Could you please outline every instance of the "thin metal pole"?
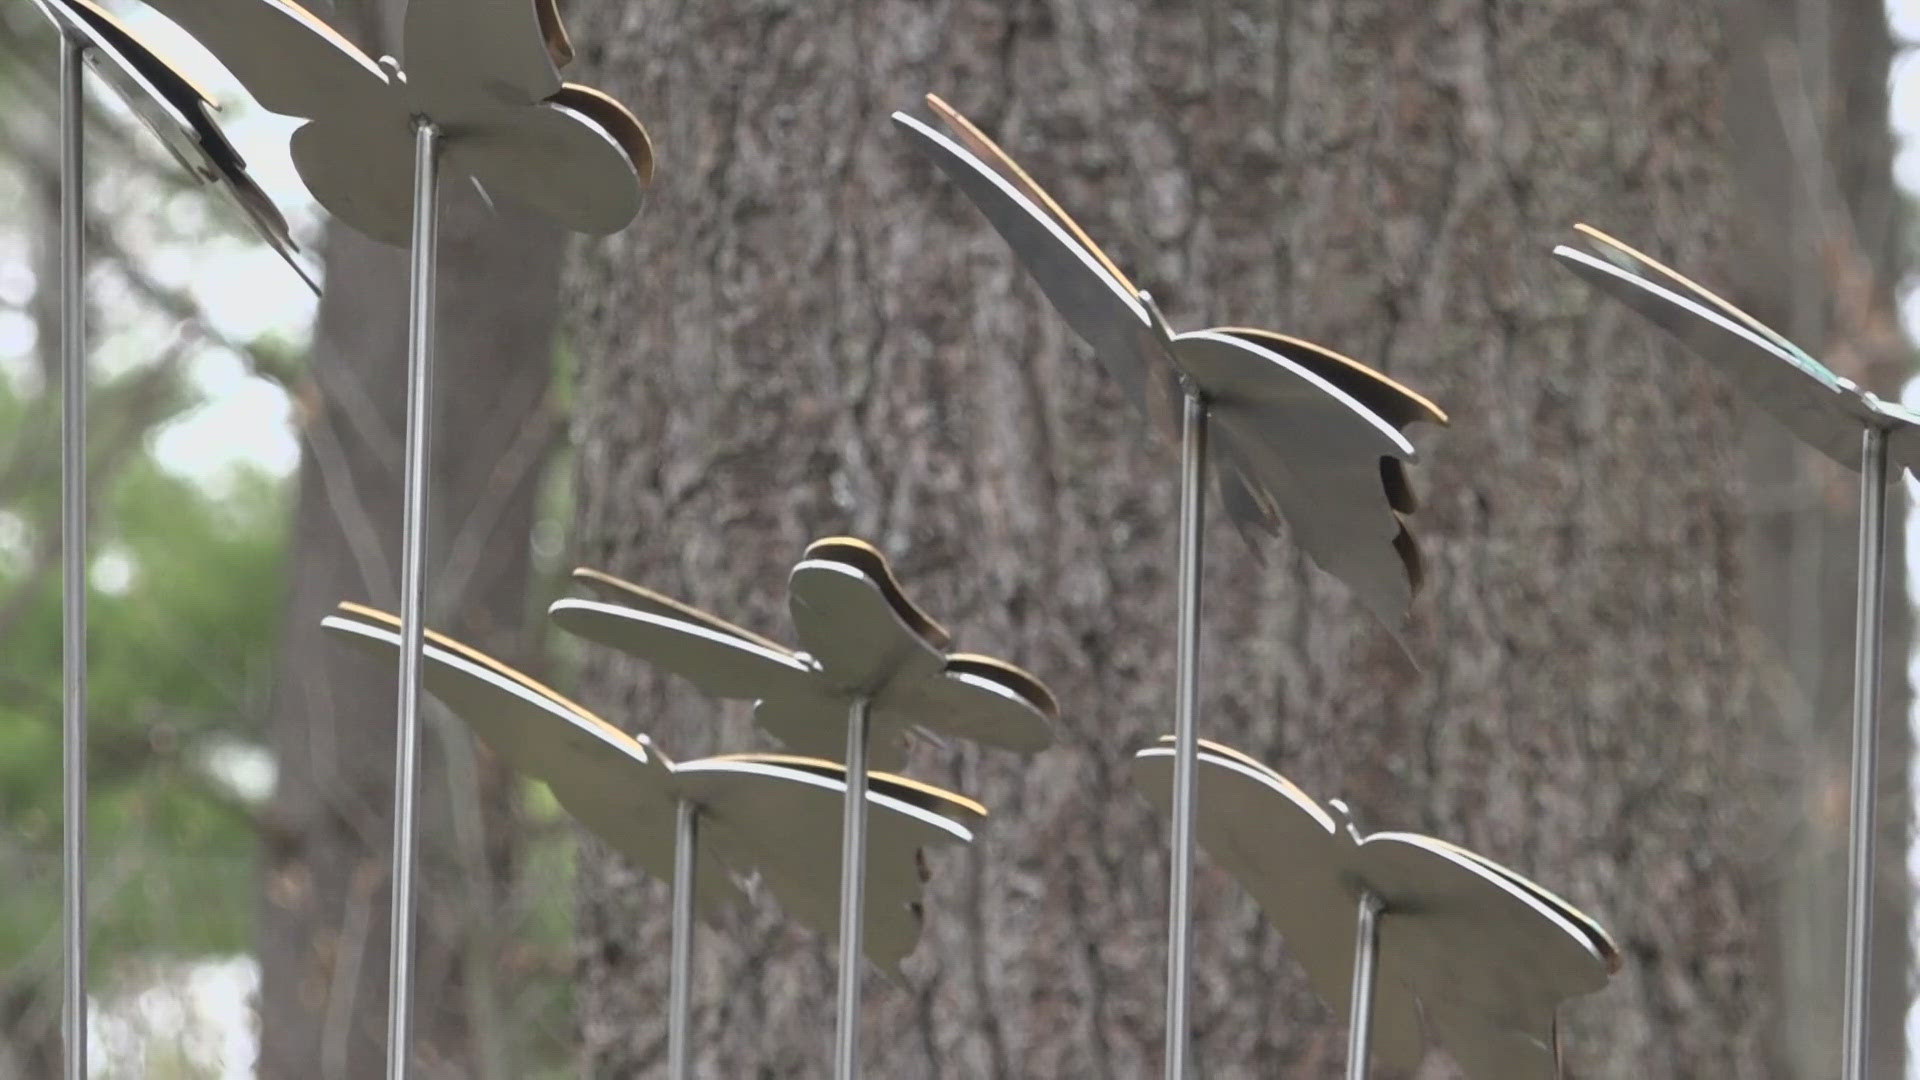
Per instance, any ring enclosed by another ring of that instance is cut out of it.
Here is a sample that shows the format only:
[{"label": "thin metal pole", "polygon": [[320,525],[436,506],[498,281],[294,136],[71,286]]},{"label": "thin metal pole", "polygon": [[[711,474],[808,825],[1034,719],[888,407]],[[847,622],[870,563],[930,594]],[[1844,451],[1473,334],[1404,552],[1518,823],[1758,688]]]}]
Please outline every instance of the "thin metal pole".
[{"label": "thin metal pole", "polygon": [[860,1073],[859,1031],[861,1015],[861,978],[867,812],[867,763],[870,699],[858,698],[851,705],[848,722],[839,919],[840,964],[835,1077],[839,1080],[856,1080]]},{"label": "thin metal pole", "polygon": [[63,624],[62,796],[63,802],[63,1010],[64,1074],[67,1080],[83,1080],[88,1075],[86,1047],[87,1019],[86,838],[87,825],[86,436],[87,352],[85,340],[84,247],[85,201],[84,166],[84,42],[63,32],[60,70],[61,142],[60,289],[62,426],[61,431],[61,507]]},{"label": "thin metal pole", "polygon": [[691,1080],[690,1021],[698,831],[698,807],[689,799],[678,803],[676,820],[675,870],[672,906],[672,934],[670,958],[669,1026],[669,1080]]},{"label": "thin metal pole", "polygon": [[1188,1000],[1192,914],[1190,884],[1194,854],[1194,821],[1196,797],[1199,614],[1208,416],[1203,398],[1189,389],[1184,401],[1179,536],[1175,738],[1172,849],[1170,864],[1170,914],[1166,1018],[1166,1080],[1184,1080],[1188,1072],[1191,1047]]},{"label": "thin metal pole", "polygon": [[1359,903],[1355,942],[1355,954],[1352,985],[1347,1080],[1365,1080],[1369,1061],[1372,1014],[1378,959],[1378,923],[1383,903],[1374,893],[1363,891]]},{"label": "thin metal pole", "polygon": [[1875,813],[1886,540],[1884,521],[1887,485],[1887,438],[1885,430],[1869,427],[1863,435],[1862,448],[1852,744],[1850,830],[1844,1006],[1844,1080],[1865,1080],[1868,1076],[1869,967],[1872,934]]},{"label": "thin metal pole", "polygon": [[413,966],[414,876],[417,832],[418,716],[424,637],[424,566],[427,535],[435,281],[438,214],[439,130],[429,120],[415,120],[415,152],[409,295],[407,436],[405,450],[401,590],[401,644],[396,761],[388,1015],[387,1078],[401,1080],[409,1074]]}]

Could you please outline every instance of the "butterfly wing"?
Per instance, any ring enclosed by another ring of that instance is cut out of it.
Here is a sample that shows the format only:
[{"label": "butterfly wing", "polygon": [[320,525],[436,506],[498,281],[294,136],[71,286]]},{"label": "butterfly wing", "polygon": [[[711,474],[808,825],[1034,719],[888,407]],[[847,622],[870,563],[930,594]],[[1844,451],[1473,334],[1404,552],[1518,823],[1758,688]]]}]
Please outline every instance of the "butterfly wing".
[{"label": "butterfly wing", "polygon": [[[431,633],[422,673],[423,685],[510,767],[547,785],[558,802],[586,828],[652,876],[670,881],[674,871],[674,799],[668,765],[654,749],[512,668],[446,637]],[[345,604],[340,612],[322,622],[329,632],[390,664],[400,655],[399,623],[388,614]],[[712,916],[740,898],[718,860],[709,855],[700,859],[698,892],[704,912]]]},{"label": "butterfly wing", "polygon": [[894,599],[884,584],[851,563],[833,558],[810,557],[799,563],[789,577],[789,605],[800,645],[819,663],[824,681],[847,696],[880,696],[896,683],[904,685],[938,675],[944,659]]},{"label": "butterfly wing", "polygon": [[[846,752],[847,725],[853,698],[818,679],[809,689],[759,699],[754,706],[754,723],[795,754],[839,761]],[[877,709],[870,713],[868,764],[871,769],[892,770],[904,765],[906,746],[905,733]]]},{"label": "butterfly wing", "polygon": [[[911,778],[885,772],[868,772],[869,790],[909,804],[969,828],[988,817],[986,808],[972,799]],[[844,782],[846,771],[842,764],[828,759],[786,754],[755,753],[723,755],[704,760],[753,762],[796,769],[837,782]]]},{"label": "butterfly wing", "polygon": [[87,0],[35,0],[57,25],[84,36],[91,46],[88,61],[150,131],[154,133],[180,165],[199,180],[220,185],[248,218],[254,229],[317,294],[318,284],[300,256],[283,216],[247,172],[245,163],[214,119],[214,100],[110,14]]},{"label": "butterfly wing", "polygon": [[1407,386],[1356,360],[1312,342],[1262,329],[1239,327],[1219,327],[1214,331],[1247,341],[1278,354],[1307,369],[1356,400],[1400,431],[1418,421],[1447,425],[1450,418],[1437,404]]},{"label": "butterfly wing", "polygon": [[[1229,748],[1203,742],[1198,751],[1196,839],[1211,859],[1249,891],[1302,967],[1321,1002],[1344,1019],[1349,1015],[1359,893],[1350,885],[1352,845],[1337,833],[1335,821],[1316,802],[1276,772]],[[1384,984],[1376,988],[1373,1055],[1384,1066],[1406,1069],[1418,1065],[1424,1049],[1414,997]],[[1174,747],[1166,741],[1138,752],[1133,765],[1136,784],[1164,815],[1171,805]]]},{"label": "butterfly wing", "polygon": [[309,119],[348,118],[386,111],[405,119],[406,109],[379,66],[325,22],[292,0],[150,0],[149,5],[197,39],[234,75],[263,108],[275,113]]},{"label": "butterfly wing", "polygon": [[[843,782],[814,770],[749,759],[709,759],[676,766],[676,783],[702,806],[702,821],[729,866],[739,873],[756,873],[791,916],[831,940],[838,938],[840,833],[846,789]],[[891,971],[918,944],[923,876],[920,850],[933,844],[970,841],[970,830],[948,818],[876,790],[869,791],[863,942],[866,957]]]},{"label": "butterfly wing", "polygon": [[703,626],[719,634],[740,638],[777,653],[789,653],[786,647],[703,610],[622,578],[596,569],[581,567],[572,571],[573,580],[588,588],[604,601],[641,611]]},{"label": "butterfly wing", "polygon": [[1770,327],[1723,297],[1628,244],[1590,225],[1576,223],[1574,230],[1601,258],[1633,275],[1651,281],[1718,313],[1767,339],[1773,346],[1792,357],[1795,365],[1804,368],[1809,376],[1830,384],[1838,382],[1838,377],[1804,350]]},{"label": "butterfly wing", "polygon": [[403,114],[375,113],[349,119],[315,121],[298,128],[291,137],[291,156],[310,193],[332,215],[374,241],[404,247],[411,241],[414,134]]},{"label": "butterfly wing", "polygon": [[719,699],[753,699],[807,692],[818,681],[812,666],[794,654],[750,639],[720,633],[703,625],[599,601],[563,599],[550,606],[549,615],[562,629],[593,642],[619,650],[693,682],[704,693]]},{"label": "butterfly wing", "polygon": [[544,20],[538,0],[408,0],[405,13],[403,58],[408,92],[424,113],[447,125],[491,119],[504,111],[521,108],[552,96],[562,86],[556,58],[548,34],[558,24],[550,12]]},{"label": "butterfly wing", "polygon": [[[1441,1035],[1449,1021],[1456,1029],[1476,1025],[1505,1029],[1520,1046],[1530,1041],[1550,1047],[1556,1007],[1564,1000],[1603,988],[1615,960],[1598,949],[1588,928],[1567,918],[1562,905],[1517,874],[1456,847],[1413,834],[1385,833],[1370,836],[1359,848],[1360,874],[1387,905],[1380,926],[1380,978],[1408,987],[1425,1004],[1433,1001]],[[1474,1052],[1447,1045],[1457,1056]]]},{"label": "butterfly wing", "polygon": [[[1104,258],[996,169],[958,143],[913,117],[896,111],[892,119],[949,176],[1014,251],[1016,257],[1074,332],[1092,347],[1103,366],[1137,408],[1168,435],[1167,422],[1180,415],[1180,393],[1161,340],[1146,309],[1130,285],[1110,271]],[[1002,153],[1002,169],[1012,164]]]},{"label": "butterfly wing", "polygon": [[1801,441],[1849,468],[1857,468],[1861,431],[1866,424],[1877,423],[1857,389],[1721,301],[1703,299],[1699,291],[1682,291],[1563,245],[1554,249],[1554,255],[1583,280],[1666,332],[1694,354],[1710,362]]},{"label": "butterfly wing", "polygon": [[938,673],[900,685],[898,692],[882,699],[881,707],[902,714],[893,725],[903,729],[918,726],[935,733],[1029,755],[1045,749],[1052,744],[1051,725],[1058,717],[1058,708],[1050,693],[1031,674],[992,658],[970,654],[953,654]]},{"label": "butterfly wing", "polygon": [[623,229],[636,217],[642,202],[639,170],[624,146],[594,117],[553,100],[496,115],[447,142],[447,167],[473,176],[489,193],[514,201],[576,232],[605,236]]},{"label": "butterfly wing", "polygon": [[1419,581],[1419,562],[1380,467],[1383,460],[1410,461],[1416,456],[1412,444],[1392,425],[1332,383],[1290,359],[1249,340],[1216,330],[1177,335],[1173,344],[1178,361],[1206,397],[1212,422],[1232,451],[1234,467],[1262,491],[1285,520],[1295,541],[1321,568],[1343,581],[1388,627],[1400,626]]}]

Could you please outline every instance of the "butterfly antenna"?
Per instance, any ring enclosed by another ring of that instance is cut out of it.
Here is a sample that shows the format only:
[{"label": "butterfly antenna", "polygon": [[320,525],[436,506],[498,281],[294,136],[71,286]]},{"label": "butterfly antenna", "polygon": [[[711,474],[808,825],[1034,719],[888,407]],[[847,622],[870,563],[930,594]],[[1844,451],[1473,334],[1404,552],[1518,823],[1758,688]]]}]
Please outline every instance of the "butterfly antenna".
[{"label": "butterfly antenna", "polygon": [[489,193],[478,177],[470,177],[470,181],[490,214],[498,216],[497,206]]},{"label": "butterfly antenna", "polygon": [[1148,315],[1150,324],[1163,343],[1171,343],[1174,335],[1148,290],[1141,289],[1136,296]]},{"label": "butterfly antenna", "polygon": [[1336,830],[1344,834],[1356,845],[1360,843],[1364,837],[1357,814],[1344,799],[1329,799],[1327,805],[1336,823]]}]

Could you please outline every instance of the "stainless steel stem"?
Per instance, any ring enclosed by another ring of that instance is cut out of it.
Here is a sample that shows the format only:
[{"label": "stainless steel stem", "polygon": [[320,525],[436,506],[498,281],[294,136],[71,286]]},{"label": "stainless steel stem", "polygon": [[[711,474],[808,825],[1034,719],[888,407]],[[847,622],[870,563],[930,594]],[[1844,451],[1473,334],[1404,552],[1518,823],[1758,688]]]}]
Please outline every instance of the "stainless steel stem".
[{"label": "stainless steel stem", "polygon": [[690,1019],[698,836],[698,807],[690,800],[683,800],[677,806],[675,860],[672,908],[672,935],[670,951],[669,1032],[669,1080],[691,1080],[691,1044]]},{"label": "stainless steel stem", "polygon": [[387,1078],[401,1080],[409,1074],[413,967],[414,877],[417,833],[418,715],[424,636],[424,567],[427,538],[433,344],[440,132],[429,120],[415,120],[413,215],[410,258],[407,405],[400,598],[402,628],[396,757],[388,1016]]},{"label": "stainless steel stem", "polygon": [[1844,1002],[1844,1080],[1865,1080],[1869,1075],[1868,1047],[1869,983],[1872,934],[1876,791],[1886,540],[1884,519],[1887,487],[1887,435],[1883,429],[1869,427],[1863,434],[1862,446],[1851,778],[1850,830]]},{"label": "stainless steel stem", "polygon": [[69,1080],[87,1078],[87,929],[86,925],[87,777],[87,519],[86,442],[87,352],[85,339],[84,246],[85,209],[84,140],[84,41],[63,32],[60,68],[61,132],[60,294],[62,423],[61,428],[61,510],[63,629],[62,788],[63,930],[63,1009],[64,1075]]},{"label": "stainless steel stem", "polygon": [[840,893],[838,1014],[835,1052],[837,1080],[856,1080],[860,1073],[861,977],[867,811],[867,757],[871,701],[863,697],[852,702],[848,720]]},{"label": "stainless steel stem", "polygon": [[1191,1044],[1189,1023],[1190,949],[1192,916],[1190,887],[1195,845],[1194,824],[1196,797],[1199,614],[1207,441],[1207,414],[1204,400],[1190,389],[1184,399],[1179,536],[1175,742],[1172,803],[1173,819],[1169,893],[1169,935],[1166,1018],[1166,1080],[1183,1080],[1188,1075]]},{"label": "stainless steel stem", "polygon": [[1369,1062],[1372,1015],[1378,959],[1378,924],[1382,909],[1382,901],[1370,891],[1363,891],[1359,903],[1355,940],[1355,954],[1352,985],[1347,1080],[1365,1080]]}]

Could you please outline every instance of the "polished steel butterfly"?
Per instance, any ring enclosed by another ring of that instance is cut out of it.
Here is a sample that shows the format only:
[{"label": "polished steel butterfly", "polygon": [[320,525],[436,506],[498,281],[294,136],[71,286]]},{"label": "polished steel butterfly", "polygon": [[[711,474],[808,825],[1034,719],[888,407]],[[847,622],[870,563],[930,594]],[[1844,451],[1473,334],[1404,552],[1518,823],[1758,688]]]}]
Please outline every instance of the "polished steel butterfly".
[{"label": "polished steel butterfly", "polygon": [[1417,457],[1403,430],[1417,420],[1446,424],[1446,414],[1424,397],[1354,360],[1309,342],[1268,331],[1230,326],[1177,334],[1169,329],[1152,302],[1029,175],[977,127],[935,95],[926,100],[947,133],[903,112],[892,117],[956,184],[1002,236],[1051,303],[1160,434],[1175,438],[1184,397],[1190,390],[1204,401],[1210,420],[1215,472],[1225,510],[1257,553],[1261,537],[1275,535],[1283,518],[1294,540],[1320,567],[1345,583],[1386,625],[1398,627],[1423,578],[1418,546],[1404,522],[1416,504],[1403,467]]},{"label": "polished steel butterfly", "polygon": [[1804,443],[1850,469],[1859,470],[1862,430],[1872,427],[1888,431],[1888,460],[1920,471],[1920,415],[1860,388],[1742,309],[1649,256],[1591,226],[1580,224],[1574,230],[1590,252],[1562,244],[1553,254],[1579,277],[1668,333],[1689,350],[1719,368],[1736,387]]},{"label": "polished steel butterfly", "polygon": [[562,81],[558,71],[572,55],[552,0],[409,0],[404,21],[405,66],[385,57],[378,63],[293,0],[147,0],[202,42],[269,111],[308,120],[292,137],[292,159],[315,198],[335,216],[373,239],[397,245],[408,243],[411,222],[415,118],[429,119],[442,130],[447,174],[470,176],[489,194],[510,198],[575,231],[606,235],[627,226],[641,207],[641,188],[651,177],[652,153],[645,129],[623,105],[600,91]]},{"label": "polished steel butterfly", "polygon": [[789,578],[790,613],[803,651],[792,649],[712,615],[603,573],[584,569],[575,576],[608,600],[562,599],[549,608],[553,620],[568,632],[623,651],[688,680],[714,698],[754,700],[756,723],[789,747],[807,755],[837,759],[843,752],[850,709],[856,700],[868,700],[874,764],[890,768],[902,759],[902,736],[916,729],[1029,754],[1048,747],[1058,708],[1045,686],[1023,670],[987,656],[948,652],[949,632],[908,600],[883,555],[867,543],[849,538],[828,538],[811,544]]},{"label": "polished steel butterfly", "polygon": [[38,7],[71,39],[85,43],[88,62],[145,126],[154,133],[182,168],[200,182],[220,187],[257,232],[317,294],[320,286],[302,258],[283,215],[247,171],[247,164],[225,135],[214,116],[219,107],[213,98],[106,10],[89,0],[34,0]]},{"label": "polished steel butterfly", "polygon": [[[830,938],[838,935],[839,826],[846,790],[844,768],[831,761],[769,754],[728,755],[675,763],[643,736],[633,736],[497,659],[429,631],[423,685],[510,767],[547,785],[558,802],[595,836],[662,881],[674,874],[675,813],[679,802],[693,801],[700,817],[696,897],[710,919],[743,898],[733,876],[755,876],[795,919]],[[868,777],[869,839],[863,944],[868,958],[892,970],[913,950],[920,935],[925,847],[971,841],[970,826],[987,816],[980,804],[930,785],[882,773]],[[399,621],[388,613],[344,603],[322,624],[337,636],[390,663],[400,648]]]},{"label": "polished steel butterfly", "polygon": [[[1393,831],[1362,836],[1338,802],[1330,813],[1276,771],[1224,745],[1203,741],[1199,748],[1197,839],[1213,860],[1248,889],[1303,967],[1318,997],[1345,1018],[1350,1007],[1358,907],[1363,890],[1382,900],[1372,1036],[1374,1059],[1397,1069],[1415,1069],[1424,1055],[1423,1028],[1448,1050],[1470,1080],[1554,1080],[1558,1075],[1557,1007],[1566,999],[1600,990],[1620,964],[1618,949],[1598,924],[1546,889],[1487,859],[1440,839]],[[1171,793],[1173,749],[1170,738],[1135,755],[1134,776],[1141,790],[1165,813]]]}]

